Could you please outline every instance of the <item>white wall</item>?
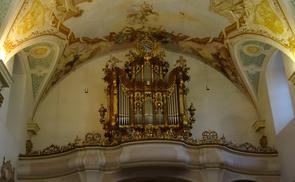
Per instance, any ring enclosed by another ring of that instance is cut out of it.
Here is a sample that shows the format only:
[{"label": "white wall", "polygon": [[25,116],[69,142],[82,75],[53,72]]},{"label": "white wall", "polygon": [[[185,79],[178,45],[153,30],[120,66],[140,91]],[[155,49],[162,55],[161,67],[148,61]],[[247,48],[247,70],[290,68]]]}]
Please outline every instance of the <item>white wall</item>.
[{"label": "white wall", "polygon": [[295,158],[293,157],[295,152],[295,143],[292,141],[295,137],[295,125],[294,116],[292,116],[292,111],[294,112],[294,92],[294,86],[287,80],[290,76],[295,70],[294,62],[285,55],[278,51],[272,56],[272,57],[267,65],[265,65],[266,71],[262,76],[261,82],[259,90],[259,97],[260,111],[262,116],[266,121],[266,134],[273,144],[273,141],[279,153],[282,177],[282,182],[293,182],[295,179],[294,169],[295,167]]},{"label": "white wall", "polygon": [[270,146],[276,145],[274,121],[273,120],[269,97],[267,84],[266,81],[266,76],[265,74],[261,74],[260,85],[259,84],[258,102],[261,119],[265,120],[265,127],[264,134],[268,137],[268,141]]},{"label": "white wall", "polygon": [[[290,182],[294,182],[295,180],[295,175],[294,171],[295,165],[295,157],[293,157],[295,152],[295,143],[291,140],[295,138],[295,121],[294,119],[290,121],[289,122],[286,126],[277,136],[278,150],[279,150],[281,166],[282,177],[282,181]],[[290,77],[295,71],[295,65],[294,61],[289,58],[288,56],[284,55],[283,57],[286,74],[287,78],[291,78]],[[292,97],[293,105],[293,109],[294,111],[295,95],[295,85],[291,82],[289,80],[289,84],[290,92]]]},{"label": "white wall", "polygon": [[[248,97],[235,86],[225,77],[214,69],[197,60],[189,59],[189,65],[191,68],[190,72],[191,80],[188,85],[189,89],[188,98],[188,106],[192,101],[197,109],[196,114],[197,120],[192,131],[194,136],[199,137],[204,130],[216,130],[220,135],[224,134],[226,138],[231,140],[237,143],[248,142],[255,144],[257,142],[254,130],[251,125],[258,119],[256,111],[249,97]],[[206,85],[210,89],[211,90],[206,90]],[[176,56],[175,57],[171,60],[175,60]]]},{"label": "white wall", "polygon": [[272,111],[272,115],[274,123],[276,134],[278,134],[289,122],[291,120],[294,118],[294,114],[293,110],[292,99],[290,93],[288,81],[286,77],[285,71],[284,64],[281,52],[278,52],[274,53],[269,62],[267,66],[266,74],[266,78],[270,103]]},{"label": "white wall", "polygon": [[[44,148],[52,144],[64,145],[74,140],[77,134],[82,138],[86,132],[93,131],[98,131],[103,132],[99,123],[99,115],[98,110],[101,103],[106,104],[106,96],[104,90],[106,85],[102,79],[104,75],[102,69],[109,56],[100,58],[95,58],[92,62],[88,63],[75,71],[55,86],[41,103],[37,109],[34,120],[38,122],[41,129],[38,135],[33,140],[36,149]],[[253,122],[257,120],[257,116],[256,111],[249,98],[245,95],[220,73],[209,67],[199,61],[187,56],[188,64],[191,68],[190,72],[191,80],[188,85],[190,90],[188,96],[188,103],[193,102],[196,108],[197,121],[194,126],[193,131],[193,136],[200,136],[204,130],[215,130],[235,142],[250,142],[254,143],[257,141],[252,126]],[[166,60],[169,60],[171,69],[180,55],[168,51],[166,55]],[[115,53],[113,56],[126,60],[124,57],[127,51]],[[89,93],[84,93],[84,88],[88,88]],[[210,91],[205,90],[206,83],[210,89]]]},{"label": "white wall", "polygon": [[[286,74],[286,78],[289,80],[293,74],[294,72],[295,74],[295,62],[288,57],[288,56],[284,54],[283,56],[283,60]],[[293,81],[288,81],[289,88],[290,90],[291,97],[292,99],[293,109],[295,112],[295,87],[294,83],[291,82]]]},{"label": "white wall", "polygon": [[20,60],[17,57],[14,61],[13,71],[12,69],[13,76],[12,74],[13,83],[10,88],[6,88],[3,90],[5,99],[3,105],[0,109],[1,113],[0,122],[0,161],[5,156],[7,160],[11,160],[16,167],[16,163],[18,155],[25,152],[26,128],[26,124],[25,124],[28,119],[31,107],[32,99],[31,83],[28,83],[27,74],[26,76],[25,70]]},{"label": "white wall", "polygon": [[294,158],[295,151],[295,145],[294,141],[295,135],[295,120],[292,120],[277,136],[277,140],[279,153],[281,165],[282,179],[283,182],[294,182],[295,180],[295,175],[294,171],[295,167],[295,156]]}]

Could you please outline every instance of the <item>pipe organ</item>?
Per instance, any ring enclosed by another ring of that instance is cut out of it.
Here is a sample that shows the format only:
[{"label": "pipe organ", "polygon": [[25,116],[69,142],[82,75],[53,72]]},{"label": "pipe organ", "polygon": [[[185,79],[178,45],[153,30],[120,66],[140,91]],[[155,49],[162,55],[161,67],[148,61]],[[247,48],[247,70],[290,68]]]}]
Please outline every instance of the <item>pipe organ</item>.
[{"label": "pipe organ", "polygon": [[175,67],[169,73],[169,66],[168,62],[164,60],[165,54],[159,47],[159,43],[156,42],[146,33],[137,43],[136,49],[131,51],[127,55],[128,59],[121,68],[117,63],[122,62],[113,56],[108,62],[104,69],[105,75],[104,79],[108,84],[107,89],[108,105],[107,109],[102,106],[99,111],[101,116],[100,121],[104,127],[106,138],[123,137],[128,137],[131,133],[158,132],[164,133],[167,132],[173,133],[173,135],[190,136],[190,130],[194,121],[194,109],[192,104],[188,109],[186,105],[186,97],[187,89],[185,84],[189,79],[188,72],[189,68],[187,67],[185,59],[181,57],[177,61]]}]

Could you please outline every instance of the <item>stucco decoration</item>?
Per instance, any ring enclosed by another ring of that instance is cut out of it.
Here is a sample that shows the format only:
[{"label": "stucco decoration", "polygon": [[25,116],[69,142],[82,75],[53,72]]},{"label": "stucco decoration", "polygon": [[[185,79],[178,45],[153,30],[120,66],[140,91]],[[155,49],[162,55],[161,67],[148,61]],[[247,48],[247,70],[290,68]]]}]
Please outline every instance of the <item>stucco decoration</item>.
[{"label": "stucco decoration", "polygon": [[257,35],[269,38],[274,41],[286,48],[290,50],[290,52],[294,52],[295,48],[295,41],[294,34],[292,30],[284,12],[278,0],[235,0],[231,1],[223,0],[211,0],[210,10],[226,18],[230,21],[234,23],[224,29],[224,33],[226,34],[228,39],[234,38],[240,35],[245,34],[250,34]]},{"label": "stucco decoration", "polygon": [[41,86],[45,80],[45,79],[50,71],[52,65],[56,55],[57,54],[56,49],[52,44],[48,43],[39,43],[39,44],[31,46],[28,47],[24,49],[24,51],[28,59],[28,61],[30,69],[32,84],[33,92],[34,96],[37,96],[39,90],[40,90]]},{"label": "stucco decoration", "polygon": [[148,22],[150,18],[155,18],[152,20],[155,20],[159,14],[159,13],[153,10],[153,6],[152,5],[145,2],[141,3],[143,4],[131,6],[128,10],[128,12],[127,19],[129,24],[139,24],[143,25]]},{"label": "stucco decoration", "polygon": [[210,10],[222,16],[226,17],[229,21],[234,22],[238,21],[241,18],[245,15],[244,2],[244,0],[230,0],[232,1],[224,0],[211,0],[210,3]]},{"label": "stucco decoration", "polygon": [[[250,33],[258,33],[273,38],[279,42],[284,43],[286,47],[291,36],[290,29],[277,0],[239,0],[233,1],[217,0],[197,2],[190,0],[180,7],[172,6],[169,9],[165,3],[174,3],[170,1],[155,1],[139,3],[135,1],[113,2],[93,2],[90,0],[68,0],[64,1],[60,0],[25,0],[23,5],[7,37],[4,45],[7,53],[9,52],[25,41],[47,34],[58,36],[63,39],[68,39],[73,40],[74,36],[83,37],[96,40],[92,37],[102,37],[106,35],[111,31],[117,32],[129,25],[142,25],[156,27],[163,27],[169,31],[174,31],[183,33],[193,37],[214,36],[231,25],[226,20],[217,15],[219,14],[231,20],[231,22],[237,22],[244,25],[239,31]],[[108,15],[108,19],[115,21],[105,21],[105,11],[108,7],[113,8],[114,14]],[[86,33],[84,29],[90,30],[91,34]],[[78,7],[82,5],[85,9],[85,11]],[[191,8],[200,9],[200,11],[196,11]],[[208,6],[213,12],[209,12]],[[127,21],[123,20],[127,17]],[[106,27],[103,29],[98,27]]]},{"label": "stucco decoration", "polygon": [[77,17],[82,15],[83,11],[83,10],[78,7],[79,4],[85,2],[92,2],[92,0],[49,0],[48,3],[51,3],[52,7],[54,11],[55,16],[57,16],[57,18],[63,21],[64,21],[72,17]]},{"label": "stucco decoration", "polygon": [[15,180],[15,170],[12,166],[11,161],[5,161],[5,157],[4,157],[1,168],[0,175],[0,181],[3,182],[14,182]]},{"label": "stucco decoration", "polygon": [[238,56],[237,60],[241,66],[241,68],[245,75],[247,80],[250,84],[252,89],[256,95],[256,97],[258,93],[260,76],[264,62],[265,62],[267,58],[268,60],[272,54],[274,50],[274,48],[268,44],[267,44],[254,40],[248,41],[240,43],[237,47]]}]

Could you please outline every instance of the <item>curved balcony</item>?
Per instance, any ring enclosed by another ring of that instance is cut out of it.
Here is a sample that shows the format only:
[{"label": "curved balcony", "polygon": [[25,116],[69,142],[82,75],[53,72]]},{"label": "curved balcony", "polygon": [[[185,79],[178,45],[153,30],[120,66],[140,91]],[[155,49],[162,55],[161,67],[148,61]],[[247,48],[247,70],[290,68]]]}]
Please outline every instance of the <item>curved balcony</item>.
[{"label": "curved balcony", "polygon": [[279,181],[280,176],[277,153],[263,153],[243,152],[218,143],[211,143],[199,145],[193,145],[178,141],[149,140],[147,141],[140,141],[130,142],[108,147],[102,146],[90,146],[74,148],[60,153],[47,155],[23,156],[20,157],[18,172],[19,181],[42,181],[46,182],[69,181],[75,182],[110,181],[136,181],[148,181],[138,179],[149,179],[152,175],[156,182],[156,179],[164,179],[168,177],[175,179],[170,181],[210,181],[215,182],[222,181],[226,182],[244,179],[255,181],[275,182]]}]

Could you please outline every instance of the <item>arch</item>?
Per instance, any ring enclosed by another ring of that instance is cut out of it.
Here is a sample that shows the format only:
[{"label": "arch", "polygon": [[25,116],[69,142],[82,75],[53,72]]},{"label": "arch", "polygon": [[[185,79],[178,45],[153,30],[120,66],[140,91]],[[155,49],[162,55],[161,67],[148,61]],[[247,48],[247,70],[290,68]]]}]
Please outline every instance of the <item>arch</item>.
[{"label": "arch", "polygon": [[282,44],[277,41],[272,39],[272,38],[261,35],[255,34],[240,34],[236,36],[231,38],[230,36],[229,40],[229,44],[233,47],[241,40],[253,40],[260,41],[260,42],[268,44],[278,49],[288,56],[293,60],[295,60],[295,56],[292,51],[283,46],[283,44]]},{"label": "arch", "polygon": [[[256,108],[259,109],[258,99],[258,95],[261,81],[261,72],[263,72],[263,63],[270,57],[273,52],[275,48],[267,43],[251,38],[241,40],[239,39],[232,43],[232,49],[230,49],[231,54],[233,58],[235,65],[244,82],[249,93]],[[248,50],[249,47],[253,50]],[[254,52],[249,52],[254,50],[255,47]]]},{"label": "arch", "polygon": [[[271,62],[271,58],[275,59],[274,58],[275,53],[278,52],[285,55],[291,59],[295,56],[287,49],[278,43],[271,39],[266,37],[255,35],[241,35],[243,36],[231,40],[230,45],[232,46],[231,53],[233,55],[234,61],[240,74],[242,74],[242,78],[245,80],[247,79],[243,73],[243,69],[239,63],[238,57],[235,50],[237,46],[241,41],[245,39],[252,40],[258,41],[272,46],[275,48],[272,53],[268,55],[268,58],[264,59],[264,61],[260,71],[259,87],[257,95],[251,94],[252,98],[254,98],[256,107],[259,114],[259,120],[265,120],[264,124],[265,130],[261,130],[268,138],[269,144],[275,144],[275,137],[282,128],[288,124],[293,117],[293,105],[294,99],[290,97],[289,86],[288,81],[284,72],[285,72],[282,68],[284,68],[284,64],[286,64],[286,60],[281,59],[281,70],[284,82],[278,84],[284,83],[283,87],[288,96],[287,96],[285,104],[288,109],[288,114],[281,116],[281,119],[285,117],[284,121],[278,121],[274,115],[275,115],[274,111],[282,115],[278,109],[282,110],[281,108],[277,108],[274,110],[276,104],[273,103],[271,107],[271,102],[276,99],[278,102],[280,97],[281,99],[281,95],[275,96],[270,96],[271,92],[272,92],[279,88],[269,89],[269,85],[266,80],[269,79],[269,75],[266,74],[267,71]],[[293,59],[289,61],[294,64],[295,64]],[[247,88],[249,89],[250,84],[247,84]]]},{"label": "arch", "polygon": [[184,167],[180,167],[168,165],[155,166],[151,165],[153,166],[137,166],[125,168],[118,171],[117,174],[110,175],[109,178],[113,180],[109,181],[124,182],[176,182],[191,182],[196,180],[194,175],[192,175],[191,171],[188,169]]},{"label": "arch", "polygon": [[[17,55],[23,60],[23,62],[28,62],[27,56],[25,55],[24,50],[27,48],[44,43],[50,44],[54,50],[55,52],[50,66],[49,71],[44,79],[41,84],[37,95],[35,96],[33,104],[33,109],[31,113],[31,117],[32,119],[40,102],[41,97],[47,83],[48,83],[49,79],[52,75],[57,65],[59,59],[62,55],[64,46],[65,43],[61,39],[54,36],[44,36],[33,39],[25,42],[21,44],[6,56],[6,65],[9,64],[12,66],[16,62],[10,63],[11,59]],[[29,64],[25,63],[25,69],[26,67],[28,77],[30,77],[31,76]],[[31,82],[29,83],[32,83],[32,81],[30,78]]]},{"label": "arch", "polygon": [[[251,41],[255,41],[263,43],[271,46],[276,49],[281,51],[286,55],[292,60],[295,60],[295,56],[292,51],[291,51],[278,42],[274,40],[273,39],[262,35],[254,34],[248,34],[244,33],[246,34],[240,34],[234,37],[230,38],[229,42],[230,48],[230,54],[231,54],[236,67],[244,82],[249,93],[256,108],[259,110],[258,97],[255,93],[251,87],[251,85],[244,72],[243,71],[241,64],[239,61],[238,50],[238,46],[244,42]],[[265,63],[262,67],[261,74],[264,74],[266,68],[265,67]],[[261,79],[260,77],[258,88],[260,88],[261,83]],[[264,60],[270,59],[271,56]]]},{"label": "arch", "polygon": [[178,178],[171,177],[165,176],[159,177],[159,176],[157,177],[143,177],[133,178],[117,181],[120,182],[190,182],[190,181]]},{"label": "arch", "polygon": [[46,42],[54,45],[60,50],[57,51],[61,52],[63,51],[59,51],[62,50],[64,47],[65,43],[62,39],[52,35],[46,35],[42,36],[35,38],[29,40],[24,42],[19,45],[6,55],[6,57],[4,61],[6,63],[15,55],[22,50],[30,46],[36,45],[40,43]]}]

